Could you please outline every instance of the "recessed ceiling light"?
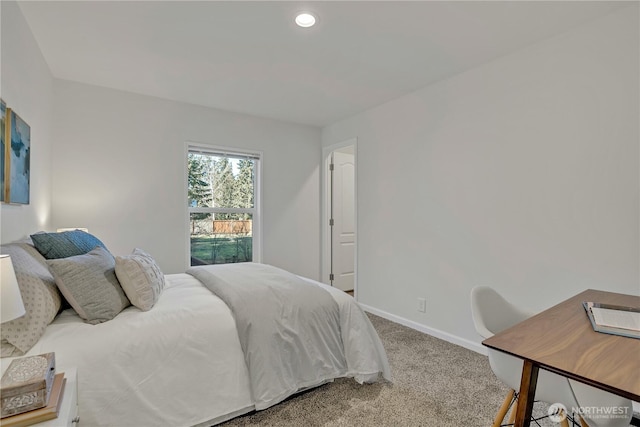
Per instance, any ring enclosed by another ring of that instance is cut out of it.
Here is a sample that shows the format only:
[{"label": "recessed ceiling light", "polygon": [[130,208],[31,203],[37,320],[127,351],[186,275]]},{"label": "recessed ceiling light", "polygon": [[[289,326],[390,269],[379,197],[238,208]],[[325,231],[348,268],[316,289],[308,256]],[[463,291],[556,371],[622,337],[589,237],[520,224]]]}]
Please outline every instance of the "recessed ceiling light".
[{"label": "recessed ceiling light", "polygon": [[295,19],[296,24],[301,27],[306,28],[313,26],[316,22],[316,20],[315,16],[309,13],[305,12],[297,15]]}]

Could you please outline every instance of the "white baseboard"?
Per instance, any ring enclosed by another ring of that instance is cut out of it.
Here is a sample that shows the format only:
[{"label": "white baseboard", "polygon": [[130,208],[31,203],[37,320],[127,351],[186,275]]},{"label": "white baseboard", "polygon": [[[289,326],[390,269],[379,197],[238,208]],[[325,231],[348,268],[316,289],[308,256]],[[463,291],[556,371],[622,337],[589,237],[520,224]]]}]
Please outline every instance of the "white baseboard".
[{"label": "white baseboard", "polygon": [[437,329],[431,328],[421,324],[389,313],[361,303],[358,303],[364,310],[373,314],[391,321],[432,336],[481,354],[488,355],[487,348],[478,343],[465,339],[456,336]]}]

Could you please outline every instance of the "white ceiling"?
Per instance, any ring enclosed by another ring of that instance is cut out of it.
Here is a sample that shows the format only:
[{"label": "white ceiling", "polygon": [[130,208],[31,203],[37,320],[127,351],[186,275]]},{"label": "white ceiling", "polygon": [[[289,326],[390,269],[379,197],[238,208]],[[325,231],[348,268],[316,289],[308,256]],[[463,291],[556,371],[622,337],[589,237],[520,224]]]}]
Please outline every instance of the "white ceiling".
[{"label": "white ceiling", "polygon": [[[105,1],[28,1],[19,3],[54,77],[232,111],[292,122],[321,126],[332,123],[541,40],[629,4],[624,2],[538,1],[491,2],[487,1],[325,1],[321,2],[269,1]],[[301,10],[310,10],[319,16],[319,24],[309,30],[293,25],[294,13]]]}]

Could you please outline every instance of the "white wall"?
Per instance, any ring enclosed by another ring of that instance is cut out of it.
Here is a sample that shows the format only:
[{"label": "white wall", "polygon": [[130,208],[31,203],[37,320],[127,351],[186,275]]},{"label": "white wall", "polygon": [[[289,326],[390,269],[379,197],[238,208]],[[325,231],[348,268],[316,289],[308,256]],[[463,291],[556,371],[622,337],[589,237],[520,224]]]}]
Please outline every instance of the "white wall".
[{"label": "white wall", "polygon": [[311,127],[289,124],[71,82],[56,80],[54,86],[56,104],[54,133],[55,137],[55,150],[53,154],[53,227],[88,227],[90,232],[101,238],[114,254],[128,254],[135,246],[145,249],[155,257],[165,273],[184,271],[188,249],[187,243],[185,162],[185,141],[262,151],[263,201],[263,261],[314,278],[319,277],[319,203],[320,129]]},{"label": "white wall", "polygon": [[53,97],[53,80],[48,67],[17,4],[12,1],[1,1],[0,5],[1,13],[1,61],[0,96],[30,127],[31,132],[30,185],[30,205],[8,205],[3,203],[0,208],[0,241],[7,242],[19,239],[39,230],[47,229],[50,223],[51,203],[51,157],[52,143],[51,136]]},{"label": "white wall", "polygon": [[[377,311],[424,329],[451,336],[453,340],[480,349],[470,314],[469,292],[476,285],[492,285],[510,300],[539,311],[590,287],[640,295],[639,204],[639,39],[638,4],[566,33],[322,129],[324,147],[354,137],[358,137],[358,299]],[[427,313],[417,312],[418,297],[427,297]]]}]

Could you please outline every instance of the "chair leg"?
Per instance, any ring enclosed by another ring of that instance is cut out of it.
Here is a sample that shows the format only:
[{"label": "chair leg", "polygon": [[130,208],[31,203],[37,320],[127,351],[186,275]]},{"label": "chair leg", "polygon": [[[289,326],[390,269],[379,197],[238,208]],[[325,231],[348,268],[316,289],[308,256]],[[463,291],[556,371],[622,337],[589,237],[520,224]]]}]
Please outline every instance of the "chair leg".
[{"label": "chair leg", "polygon": [[517,411],[517,398],[516,396],[514,404],[509,417],[507,425],[515,425],[515,419]]},{"label": "chair leg", "polygon": [[579,417],[581,427],[589,427],[588,425],[581,416],[578,415],[578,419]]},{"label": "chair leg", "polygon": [[507,395],[496,416],[492,425],[492,427],[500,427],[505,416],[511,405],[515,392],[514,390],[510,390]]},{"label": "chair leg", "polygon": [[[511,411],[509,419],[506,425],[514,425],[515,421],[516,410],[516,406],[517,402],[513,402],[516,404],[511,405],[512,401],[517,401],[517,395],[514,400],[515,390],[510,390],[504,400],[493,422],[492,427],[501,427],[504,418],[509,410],[512,405],[514,410]],[[569,417],[565,417],[560,423],[560,427],[569,427],[568,418]],[[579,416],[581,427],[589,427],[583,419],[583,418]]]}]

